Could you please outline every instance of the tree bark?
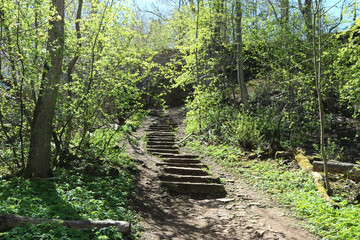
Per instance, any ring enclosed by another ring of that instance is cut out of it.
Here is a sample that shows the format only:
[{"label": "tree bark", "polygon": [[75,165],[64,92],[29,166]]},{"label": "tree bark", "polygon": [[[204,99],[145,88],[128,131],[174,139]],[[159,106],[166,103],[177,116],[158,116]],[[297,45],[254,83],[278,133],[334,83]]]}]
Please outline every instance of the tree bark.
[{"label": "tree bark", "polygon": [[312,19],[312,0],[305,0],[305,5],[302,4],[301,0],[298,0],[298,4],[300,11],[302,14],[304,18],[305,22],[307,39],[310,41],[311,41],[314,36],[313,36],[311,32],[313,28]]},{"label": "tree bark", "polygon": [[114,221],[110,220],[104,221],[79,220],[69,220],[49,219],[31,218],[17,215],[5,214],[0,214],[0,229],[7,231],[12,229],[16,227],[22,226],[28,224],[53,223],[58,222],[67,227],[77,229],[105,228],[106,227],[115,227],[119,232],[126,233],[130,233],[130,223],[125,221]]},{"label": "tree bark", "polygon": [[51,142],[52,125],[54,116],[59,83],[62,76],[63,48],[64,48],[64,0],[52,0],[52,3],[57,12],[50,22],[49,37],[47,49],[49,53],[50,63],[48,62],[44,65],[43,78],[40,93],[36,104],[33,116],[33,121],[31,130],[29,158],[24,172],[24,176],[29,178],[32,177],[48,177],[50,174]]},{"label": "tree bark", "polygon": [[242,7],[240,1],[241,0],[236,0],[236,22],[237,42],[237,72],[237,78],[241,93],[241,97],[243,101],[246,111],[249,107],[248,100],[248,93],[245,82],[244,76],[243,55],[242,50],[243,50],[242,29],[242,25],[241,27],[242,21]]},{"label": "tree bark", "polygon": [[[331,194],[331,190],[329,178],[328,173],[327,162],[327,158],[325,152],[325,121],[322,101],[321,82],[322,51],[321,36],[321,0],[316,0],[316,10],[313,17],[313,29],[312,33],[313,47],[313,59],[315,78],[315,85],[317,93],[318,106],[319,112],[320,137],[320,146],[322,158],[324,162],[324,174],[325,186],[328,194]],[[316,47],[316,26],[318,32],[318,42]],[[318,22],[317,27],[316,24],[316,19]]]},{"label": "tree bark", "polygon": [[[357,164],[347,163],[330,161],[327,164],[328,170],[329,172],[336,173],[347,174],[345,175],[356,177],[360,177],[360,166]],[[313,164],[313,171],[320,172],[324,171],[324,162],[320,161],[315,161],[311,164]]]}]

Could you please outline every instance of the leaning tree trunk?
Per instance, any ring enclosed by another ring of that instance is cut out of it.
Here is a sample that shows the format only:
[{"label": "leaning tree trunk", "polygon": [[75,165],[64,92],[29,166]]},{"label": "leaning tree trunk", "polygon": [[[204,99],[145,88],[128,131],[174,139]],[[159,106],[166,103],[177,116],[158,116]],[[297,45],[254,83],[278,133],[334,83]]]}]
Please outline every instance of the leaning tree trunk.
[{"label": "leaning tree trunk", "polygon": [[29,157],[24,174],[25,177],[48,177],[50,172],[51,142],[52,125],[53,121],[57,96],[60,79],[62,75],[63,50],[64,44],[64,0],[52,0],[52,3],[56,10],[55,14],[52,18],[50,22],[49,37],[47,50],[48,50],[50,58],[50,63],[45,64],[41,86],[41,88],[34,111],[30,142],[30,150]]}]

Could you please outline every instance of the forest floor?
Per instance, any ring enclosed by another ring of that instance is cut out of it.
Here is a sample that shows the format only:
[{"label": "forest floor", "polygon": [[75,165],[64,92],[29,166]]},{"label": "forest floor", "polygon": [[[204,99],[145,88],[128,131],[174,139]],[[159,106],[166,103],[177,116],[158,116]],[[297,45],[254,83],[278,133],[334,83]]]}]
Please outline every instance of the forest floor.
[{"label": "forest floor", "polygon": [[[203,163],[208,165],[211,172],[223,179],[227,194],[226,198],[216,199],[197,199],[184,195],[171,194],[161,187],[158,177],[160,170],[156,163],[162,161],[157,157],[146,153],[144,140],[140,140],[140,147],[129,146],[127,151],[136,161],[138,168],[136,195],[134,199],[134,207],[141,215],[143,219],[141,223],[144,229],[142,239],[156,240],[161,239],[207,239],[229,239],[233,240],[240,239],[294,239],[309,240],[317,238],[301,228],[302,222],[292,217],[288,209],[281,208],[277,203],[264,193],[245,183],[241,178],[236,177],[209,159],[202,158]],[[179,122],[178,139],[182,139],[184,127],[182,123],[183,117],[180,109],[170,109],[169,114]],[[135,134],[140,138],[144,136],[149,125],[155,122],[155,117],[149,116]],[[185,153],[186,149],[181,149],[181,153]]]}]

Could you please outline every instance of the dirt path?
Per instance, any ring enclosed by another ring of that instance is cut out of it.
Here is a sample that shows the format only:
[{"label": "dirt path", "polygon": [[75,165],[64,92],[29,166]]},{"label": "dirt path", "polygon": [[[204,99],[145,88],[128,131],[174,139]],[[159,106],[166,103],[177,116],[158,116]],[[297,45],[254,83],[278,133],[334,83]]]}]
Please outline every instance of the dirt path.
[{"label": "dirt path", "polygon": [[[291,239],[308,240],[316,238],[299,227],[301,223],[296,219],[288,217],[285,211],[276,207],[275,203],[268,199],[263,193],[253,190],[240,179],[235,178],[232,174],[225,171],[219,166],[207,159],[202,161],[209,166],[211,172],[226,180],[224,184],[228,194],[226,198],[218,199],[192,199],[185,195],[176,195],[170,194],[160,187],[158,176],[160,170],[155,163],[162,161],[158,158],[148,154],[144,151],[145,147],[143,140],[139,148],[129,148],[128,151],[137,162],[139,170],[136,195],[134,202],[137,210],[144,218],[143,224],[145,231],[142,239],[154,240],[159,239],[187,239],[191,240],[198,239],[242,239]],[[155,121],[155,117],[150,116],[143,124],[142,128],[137,131],[137,136],[143,136],[147,127]],[[180,125],[180,133],[182,128]]]}]

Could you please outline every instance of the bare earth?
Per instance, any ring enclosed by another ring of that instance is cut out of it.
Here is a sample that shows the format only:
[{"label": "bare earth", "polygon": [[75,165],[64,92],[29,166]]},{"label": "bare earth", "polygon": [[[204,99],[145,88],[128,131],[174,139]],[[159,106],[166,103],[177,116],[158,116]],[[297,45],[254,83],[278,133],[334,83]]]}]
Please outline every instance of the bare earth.
[{"label": "bare earth", "polygon": [[[135,208],[143,217],[142,224],[145,230],[142,239],[154,240],[161,239],[187,239],[191,240],[198,239],[217,239],[221,240],[226,239],[290,239],[309,240],[317,238],[300,227],[302,223],[298,220],[288,216],[288,210],[279,208],[275,202],[267,198],[265,194],[244,183],[241,178],[234,177],[231,173],[224,171],[222,167],[203,157],[203,163],[207,164],[211,172],[225,180],[224,184],[228,194],[226,198],[218,199],[193,199],[186,195],[178,195],[170,194],[161,187],[158,177],[160,169],[155,165],[162,160],[145,152],[145,144],[142,140],[140,147],[129,147],[128,151],[138,164],[139,172],[134,201]],[[139,137],[144,136],[146,127],[155,122],[155,117],[149,116],[140,129],[135,133]],[[177,110],[169,110],[170,114],[175,117],[181,122],[181,113]],[[183,139],[183,124],[179,128],[178,139]]]}]

